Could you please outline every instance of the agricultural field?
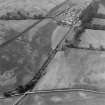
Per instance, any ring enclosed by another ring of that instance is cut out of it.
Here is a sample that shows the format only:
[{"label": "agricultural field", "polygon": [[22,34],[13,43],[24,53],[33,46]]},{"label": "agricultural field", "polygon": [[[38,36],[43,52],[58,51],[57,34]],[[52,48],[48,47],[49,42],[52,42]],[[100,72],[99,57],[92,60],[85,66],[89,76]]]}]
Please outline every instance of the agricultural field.
[{"label": "agricultural field", "polygon": [[[17,39],[0,50],[0,94],[9,89],[13,89],[20,85],[25,85],[30,80],[31,80],[35,73],[37,73],[39,69],[44,62],[47,58],[50,50],[55,48],[58,43],[61,39],[68,31],[68,27],[58,26],[55,22],[50,19],[45,19],[36,26],[26,33],[21,37],[17,38]],[[87,89],[100,90],[105,91],[105,53],[97,51],[89,51],[74,49],[65,49],[65,51],[59,51],[51,62],[47,68],[47,73],[42,77],[33,90],[53,89],[64,88],[73,88],[82,87]],[[102,95],[89,92],[77,92],[64,92],[44,94],[26,96],[19,105],[103,105],[105,102],[105,96],[103,93]],[[39,13],[44,15],[48,13],[53,15],[59,6],[55,6],[63,2],[65,3],[64,0],[43,0],[42,5],[40,0],[25,0],[24,6],[19,4],[22,2],[20,1],[11,0],[5,1],[0,0],[1,3],[0,6],[1,15],[5,15],[7,12],[7,7],[12,14],[14,10],[22,11],[26,11],[30,13],[29,15],[31,16],[39,14]],[[0,42],[1,44],[15,36],[21,32],[26,28],[38,20],[11,20],[7,21],[3,20],[0,20]],[[78,46],[89,47],[89,44],[92,44],[96,48],[103,46],[105,49],[105,31],[96,30],[92,30],[86,29],[82,34],[81,41]],[[10,99],[0,100],[0,105],[12,105],[20,97],[15,97]],[[75,5],[81,6],[86,2],[90,0],[76,0],[68,0],[70,5],[74,2]],[[104,12],[105,8],[104,1],[101,1],[98,12],[105,14]],[[93,23],[101,24],[105,24],[105,20],[99,19],[101,20],[93,19]],[[34,5],[38,8],[33,9]],[[70,36],[74,33],[69,33]],[[68,37],[71,38],[72,36]]]}]

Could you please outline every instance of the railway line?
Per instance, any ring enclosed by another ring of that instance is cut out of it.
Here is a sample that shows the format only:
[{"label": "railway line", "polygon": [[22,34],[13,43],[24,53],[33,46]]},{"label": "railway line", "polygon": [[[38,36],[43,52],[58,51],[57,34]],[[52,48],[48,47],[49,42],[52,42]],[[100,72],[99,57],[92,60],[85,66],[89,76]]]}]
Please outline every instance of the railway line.
[{"label": "railway line", "polygon": [[[32,80],[28,82],[25,86],[18,86],[16,89],[10,90],[4,93],[4,97],[8,97],[7,98],[20,95],[26,96],[26,94],[30,94],[32,90],[37,84],[40,79],[45,75],[47,71],[46,69],[49,64],[52,60],[58,51],[63,50],[65,50],[65,48],[76,49],[86,50],[97,51],[105,51],[105,48],[102,46],[99,47],[101,48],[95,48],[90,44],[88,48],[79,46],[80,41],[81,43],[81,38],[82,34],[86,29],[97,30],[105,30],[105,26],[102,25],[92,24],[92,19],[94,18],[105,19],[105,16],[102,14],[97,14],[97,11],[99,7],[99,2],[94,1],[88,5],[85,9],[79,11],[77,15],[76,10],[74,13],[75,7],[72,13],[71,8],[63,11],[62,13],[62,11],[56,15],[55,16],[52,20],[56,22],[59,25],[61,25],[65,27],[70,27],[69,31],[67,32],[59,43],[54,50],[52,50],[49,54],[48,58],[44,63],[42,66],[35,75]],[[49,17],[45,16],[36,23],[31,26],[27,29],[15,37],[13,39],[9,40],[1,45],[0,44],[0,48],[3,48],[14,40],[15,40],[19,37],[24,33],[29,30],[40,22],[44,19],[48,18],[52,18],[53,17]],[[67,37],[70,31],[71,31],[74,30],[75,32],[75,34],[72,40],[67,39]],[[86,91],[93,92],[92,91],[93,90],[84,89],[69,89],[69,91]],[[99,94],[104,94],[104,92],[101,92],[93,91],[94,93]],[[19,100],[13,105],[17,105],[20,100]],[[38,94],[41,93],[40,91]],[[55,92],[57,92],[56,90]],[[37,95],[37,92],[36,93]]]}]

